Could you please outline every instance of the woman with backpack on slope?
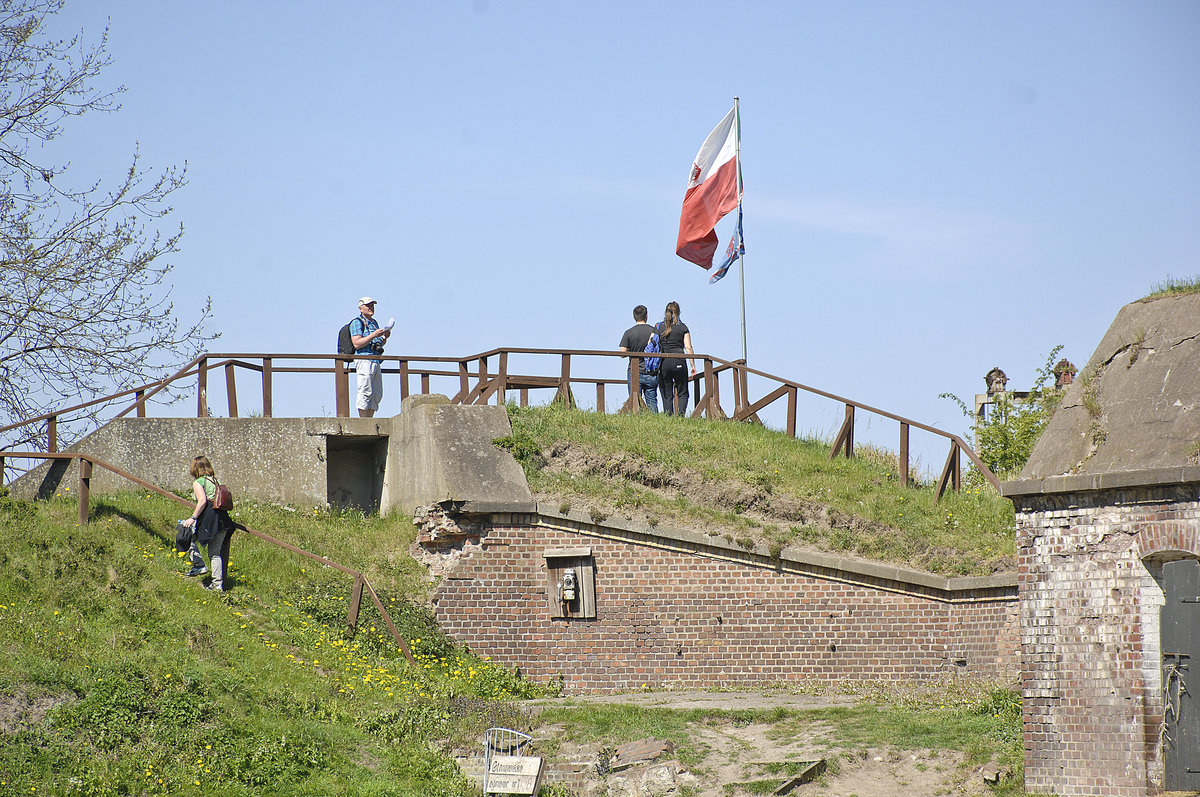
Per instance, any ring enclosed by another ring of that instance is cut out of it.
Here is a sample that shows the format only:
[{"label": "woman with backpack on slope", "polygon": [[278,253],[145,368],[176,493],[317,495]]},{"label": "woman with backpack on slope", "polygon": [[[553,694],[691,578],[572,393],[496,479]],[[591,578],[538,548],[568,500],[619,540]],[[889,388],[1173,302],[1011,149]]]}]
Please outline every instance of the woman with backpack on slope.
[{"label": "woman with backpack on slope", "polygon": [[[685,416],[689,398],[689,370],[684,358],[663,357],[659,374],[659,385],[666,414]],[[678,302],[672,301],[666,305],[663,322],[658,326],[660,342],[660,349],[663,354],[675,353],[693,355],[693,351],[689,329],[680,319],[680,308]],[[695,360],[689,357],[691,377],[696,375]]]},{"label": "woman with backpack on slope", "polygon": [[193,479],[193,492],[197,502],[191,518],[183,521],[183,526],[194,529],[188,554],[193,567],[184,575],[188,577],[201,576],[208,572],[199,545],[205,545],[211,561],[212,578],[206,589],[223,592],[225,573],[228,567],[229,543],[235,526],[225,509],[216,509],[213,504],[219,487],[211,461],[203,454],[193,459],[189,472]]}]

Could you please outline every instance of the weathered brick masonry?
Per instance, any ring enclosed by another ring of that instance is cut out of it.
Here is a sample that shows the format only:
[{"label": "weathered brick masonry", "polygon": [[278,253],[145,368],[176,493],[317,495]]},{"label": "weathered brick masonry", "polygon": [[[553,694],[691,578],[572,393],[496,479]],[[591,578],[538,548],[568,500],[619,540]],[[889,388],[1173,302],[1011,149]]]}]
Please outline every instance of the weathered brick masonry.
[{"label": "weathered brick masonry", "polygon": [[1159,579],[1163,562],[1200,555],[1200,484],[1177,484],[1166,486],[1134,486],[1110,489],[1044,492],[1045,486],[1012,496],[1017,510],[1027,790],[1062,795],[1145,795],[1158,793],[1164,780],[1160,742],[1164,708],[1158,612],[1165,602]]},{"label": "weathered brick masonry", "polygon": [[[610,527],[555,513],[497,515],[475,529],[480,544],[446,570],[435,596],[437,621],[453,638],[538,680],[561,679],[567,691],[618,691],[643,687],[700,687],[721,684],[746,686],[798,681],[885,678],[923,680],[952,674],[1015,681],[1018,672],[1016,582],[1012,576],[954,579],[828,556],[783,553],[773,559],[765,549],[745,550],[719,539],[684,532]],[[546,550],[590,548],[594,565],[595,619],[550,618]]]}]

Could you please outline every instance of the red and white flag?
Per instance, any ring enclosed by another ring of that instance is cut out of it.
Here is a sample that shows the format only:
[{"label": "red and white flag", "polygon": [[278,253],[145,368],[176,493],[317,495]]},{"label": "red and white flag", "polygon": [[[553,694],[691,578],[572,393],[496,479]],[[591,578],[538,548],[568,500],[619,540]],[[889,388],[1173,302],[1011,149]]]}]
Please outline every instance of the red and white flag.
[{"label": "red and white flag", "polygon": [[703,143],[693,163],[683,204],[676,253],[682,258],[707,269],[712,268],[714,255],[719,243],[715,228],[718,220],[738,206],[737,118],[736,105],[712,131]]}]

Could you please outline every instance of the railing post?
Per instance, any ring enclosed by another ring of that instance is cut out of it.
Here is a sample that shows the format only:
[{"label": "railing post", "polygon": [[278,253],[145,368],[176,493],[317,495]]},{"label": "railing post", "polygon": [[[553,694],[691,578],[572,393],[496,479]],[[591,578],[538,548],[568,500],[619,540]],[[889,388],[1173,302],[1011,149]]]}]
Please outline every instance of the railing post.
[{"label": "railing post", "polygon": [[361,601],[363,589],[363,579],[360,574],[355,580],[348,608],[347,621],[347,628],[352,631],[356,628],[358,616],[360,611]]},{"label": "railing post", "polygon": [[459,392],[452,400],[458,402],[463,402],[470,391],[469,386],[469,372],[466,360],[459,360],[459,367],[460,388]]},{"label": "railing post", "polygon": [[234,418],[238,417],[238,413],[235,380],[235,371],[236,367],[233,362],[228,362],[225,367],[225,371],[227,387],[228,413],[230,418]]},{"label": "railing post", "polygon": [[[732,361],[733,369],[734,402],[734,418],[742,417],[745,411],[752,403],[749,397],[748,376],[745,359]],[[747,415],[744,420],[757,420],[757,418]]]},{"label": "railing post", "polygon": [[563,405],[572,409],[575,405],[572,396],[570,385],[571,355],[567,354],[562,354],[562,360],[558,392],[555,398],[556,402],[561,397]]},{"label": "railing post", "polygon": [[399,367],[400,389],[400,395],[401,403],[409,394],[409,366],[407,360],[399,360]]},{"label": "railing post", "polygon": [[[711,358],[705,357],[705,392],[710,395],[710,405],[707,411],[707,415],[711,420],[714,416],[722,418],[724,414],[720,407],[719,390],[719,379],[715,376]],[[719,412],[715,413],[711,410],[714,403]]]},{"label": "railing post", "polygon": [[852,458],[854,447],[854,404],[845,404],[845,420],[834,441],[831,449],[830,460],[834,459],[844,449],[846,458]]},{"label": "railing post", "polygon": [[92,461],[82,458],[79,461],[79,482],[78,491],[79,513],[79,521],[80,525],[88,524],[89,518],[90,481],[92,474]]},{"label": "railing post", "polygon": [[948,485],[957,492],[960,487],[960,450],[957,440],[951,440],[951,447],[944,467],[938,482],[935,494],[935,503],[940,501]]},{"label": "railing post", "polygon": [[506,396],[507,384],[507,375],[508,355],[508,351],[502,351],[499,356],[499,372],[496,378],[499,380],[497,393],[498,397],[498,405],[505,406],[507,402]]},{"label": "railing post", "polygon": [[708,396],[708,406],[704,408],[704,416],[710,420],[714,420],[718,417],[718,413],[713,413],[713,403],[716,399],[715,388],[713,376],[713,361],[704,357],[704,395]]},{"label": "railing post", "polygon": [[135,397],[137,404],[136,417],[142,418],[146,417],[146,412],[144,398],[145,394],[145,390],[137,390],[135,393]]},{"label": "railing post", "polygon": [[605,406],[605,384],[602,382],[597,382],[596,389],[597,387],[597,412],[604,415],[606,411]]},{"label": "railing post", "polygon": [[901,486],[908,487],[909,483],[909,435],[910,429],[908,423],[900,423],[899,473],[899,479]]},{"label": "railing post", "polygon": [[422,395],[428,395],[430,392],[430,377],[428,373],[421,373],[421,391]]},{"label": "railing post", "polygon": [[643,401],[641,396],[640,375],[640,360],[635,357],[629,357],[627,363],[627,384],[629,395],[619,411],[621,413],[640,413],[643,408]]},{"label": "railing post", "polygon": [[335,359],[334,369],[335,373],[335,411],[337,417],[349,417],[350,413],[349,406],[349,390],[345,362],[340,356]]},{"label": "railing post", "polygon": [[742,391],[742,382],[740,376],[740,368],[735,364],[731,372],[732,384],[734,396],[734,417],[738,417],[744,406],[744,399]]},{"label": "railing post", "polygon": [[208,417],[207,394],[207,357],[201,357],[198,364],[198,373],[197,418],[203,418]]},{"label": "railing post", "polygon": [[483,404],[487,402],[483,398],[483,390],[489,376],[488,372],[487,357],[482,355],[479,360],[479,376],[478,387],[480,390],[480,400]]},{"label": "railing post", "polygon": [[951,486],[954,492],[959,492],[961,488],[961,448],[956,442],[953,448],[953,468],[951,478]]},{"label": "railing post", "polygon": [[263,417],[266,418],[272,417],[272,358],[264,356],[263,360],[262,381],[263,403]]},{"label": "railing post", "polygon": [[0,455],[0,488],[5,484],[5,457],[2,455]]},{"label": "railing post", "polygon": [[52,416],[47,419],[47,453],[57,453],[57,416]]},{"label": "railing post", "polygon": [[787,426],[787,435],[793,439],[796,435],[798,396],[797,388],[789,386],[788,393]]}]

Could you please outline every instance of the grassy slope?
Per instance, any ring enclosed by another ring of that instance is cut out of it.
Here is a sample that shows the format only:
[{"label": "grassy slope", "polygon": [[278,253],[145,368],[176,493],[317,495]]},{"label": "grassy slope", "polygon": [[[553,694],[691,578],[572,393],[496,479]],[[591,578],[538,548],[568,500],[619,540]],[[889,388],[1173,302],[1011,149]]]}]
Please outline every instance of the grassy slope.
[{"label": "grassy slope", "polygon": [[79,528],[75,502],[67,496],[31,507],[0,499],[0,721],[12,735],[0,735],[0,793],[115,794],[198,794],[219,787],[223,794],[459,795],[472,793],[449,758],[427,742],[471,732],[511,710],[493,699],[532,692],[508,672],[448,646],[415,603],[426,589],[419,566],[405,554],[413,529],[407,518],[328,517],[247,505],[238,507],[242,522],[365,571],[420,655],[420,668],[410,668],[396,652],[373,608],[364,611],[356,638],[343,633],[350,578],[242,534],[233,539],[232,592],[214,596],[180,575],[186,567],[173,551],[170,529],[184,509],[158,496],[127,494],[97,503],[92,524]]},{"label": "grassy slope", "polygon": [[[571,502],[572,498],[595,500],[620,512],[670,524],[680,523],[707,528],[710,534],[752,535],[775,545],[802,545],[918,567],[947,575],[979,574],[1012,569],[1015,541],[1012,504],[987,486],[973,486],[934,504],[932,486],[900,487],[894,457],[873,450],[860,451],[854,459],[829,460],[829,446],[818,441],[792,439],[781,433],[748,424],[671,418],[661,415],[600,415],[555,407],[527,408],[509,407],[513,426],[511,446],[524,463],[533,489]],[[832,522],[806,523],[763,515],[728,501],[705,501],[705,490],[651,489],[654,479],[637,477],[640,471],[663,473],[687,472],[695,482],[715,487],[714,494],[746,496],[745,502],[827,507]],[[567,443],[598,455],[596,460],[622,464],[581,474],[542,466],[552,447]]]},{"label": "grassy slope", "polygon": [[[244,535],[234,537],[232,593],[216,597],[180,575],[187,567],[172,551],[172,524],[187,509],[160,497],[134,492],[93,502],[93,523],[78,528],[75,501],[69,494],[32,506],[0,501],[0,793],[123,794],[199,794],[218,786],[226,794],[460,795],[473,793],[445,751],[456,742],[474,748],[473,736],[493,723],[537,731],[515,698],[537,691],[510,673],[448,645],[420,606],[429,589],[423,569],[406,554],[414,532],[408,518],[297,512],[240,501],[240,521],[366,572],[421,659],[415,670],[400,658],[368,604],[355,637],[343,633],[350,578]],[[891,534],[869,525],[859,529],[775,528],[733,510],[691,504],[599,476],[576,479],[547,470],[533,474],[534,489],[580,490],[628,507],[635,503],[665,519],[678,516],[885,558],[919,550],[925,563],[944,556],[951,572],[986,568],[991,548],[1011,541],[1011,516],[996,497],[973,491],[934,507],[929,489],[901,490],[882,459],[827,462],[828,448],[750,426],[641,417],[607,417],[551,409],[514,412],[515,436],[543,447],[567,439],[614,457],[624,455],[678,470],[694,469],[705,481],[747,483],[759,491],[827,502],[840,511],[890,524]],[[962,721],[964,741],[1004,758],[1012,719],[978,725],[977,708],[897,707],[877,709],[914,723]],[[819,720],[845,726],[848,739],[857,723],[876,724],[875,708]],[[627,740],[636,722],[608,735],[591,730],[607,747]],[[686,718],[690,723],[743,721],[716,715]],[[601,715],[588,708],[575,713],[584,726]],[[650,724],[680,721],[666,709]],[[975,527],[969,534],[956,533],[954,522]],[[910,744],[901,732],[890,743]]]},{"label": "grassy slope", "polygon": [[[810,720],[846,739],[832,754],[869,744],[911,749],[933,745],[969,750],[971,762],[994,758],[1019,764],[1019,721],[1014,725],[1012,695],[959,685],[954,706],[942,698],[914,706],[909,699],[867,692],[861,710],[751,715],[593,706],[549,709],[535,722],[517,699],[537,691],[508,672],[448,645],[419,606],[428,589],[423,570],[406,553],[414,532],[408,519],[297,512],[240,502],[240,521],[366,572],[419,656],[415,670],[399,657],[371,609],[365,608],[358,636],[349,639],[342,631],[350,579],[242,534],[233,543],[232,593],[216,597],[180,575],[187,566],[173,551],[170,531],[181,507],[157,496],[129,493],[93,502],[93,523],[79,528],[75,501],[68,495],[31,506],[0,499],[0,793],[115,794],[201,794],[218,788],[224,794],[473,795],[445,750],[475,749],[481,729],[497,724],[531,731],[550,755],[561,731],[538,732],[546,724],[602,749],[651,734],[677,739],[700,774],[712,765],[690,740],[693,729],[753,721],[775,723],[781,736],[803,735]],[[954,738],[913,734],[913,727],[956,728]],[[878,729],[867,740],[864,725]]]}]

